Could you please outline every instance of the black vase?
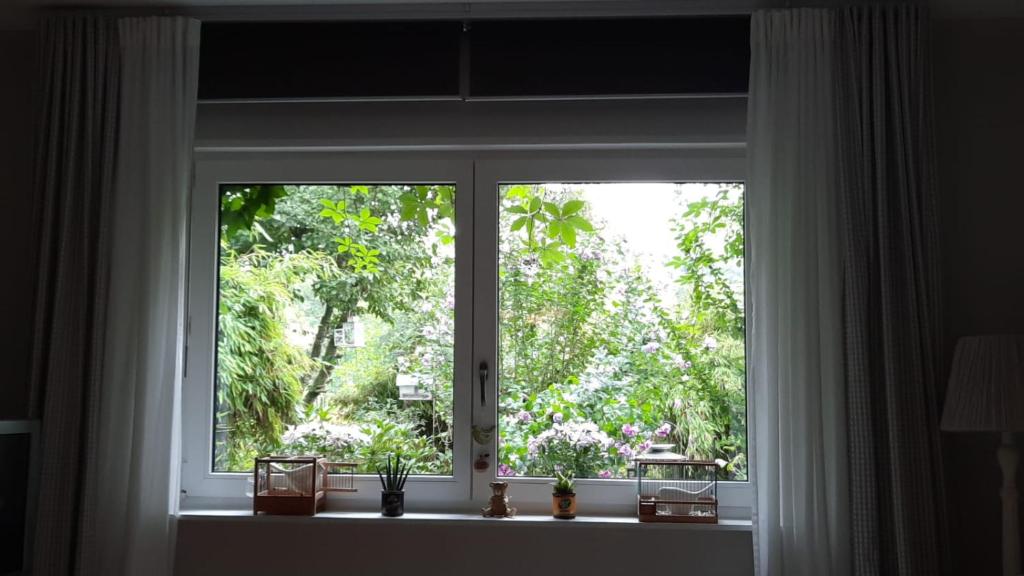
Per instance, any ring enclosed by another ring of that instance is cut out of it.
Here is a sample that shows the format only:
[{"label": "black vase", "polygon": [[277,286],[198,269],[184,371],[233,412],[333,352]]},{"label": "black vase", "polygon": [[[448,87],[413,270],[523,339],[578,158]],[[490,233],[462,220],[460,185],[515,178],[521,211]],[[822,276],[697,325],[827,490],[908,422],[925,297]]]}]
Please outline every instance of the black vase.
[{"label": "black vase", "polygon": [[404,491],[382,491],[381,500],[381,515],[387,517],[401,517],[404,513]]}]

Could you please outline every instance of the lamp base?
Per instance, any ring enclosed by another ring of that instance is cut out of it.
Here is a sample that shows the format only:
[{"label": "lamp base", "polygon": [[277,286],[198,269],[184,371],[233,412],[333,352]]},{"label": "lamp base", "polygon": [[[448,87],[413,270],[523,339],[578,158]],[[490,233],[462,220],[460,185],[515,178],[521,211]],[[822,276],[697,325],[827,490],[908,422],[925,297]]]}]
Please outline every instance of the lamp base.
[{"label": "lamp base", "polygon": [[1016,484],[1016,475],[1018,463],[1018,453],[1012,432],[1003,432],[1001,445],[997,451],[997,457],[1002,471],[1003,481],[1001,492],[1002,506],[1002,534],[1003,576],[1021,576],[1021,569],[1018,494]]}]

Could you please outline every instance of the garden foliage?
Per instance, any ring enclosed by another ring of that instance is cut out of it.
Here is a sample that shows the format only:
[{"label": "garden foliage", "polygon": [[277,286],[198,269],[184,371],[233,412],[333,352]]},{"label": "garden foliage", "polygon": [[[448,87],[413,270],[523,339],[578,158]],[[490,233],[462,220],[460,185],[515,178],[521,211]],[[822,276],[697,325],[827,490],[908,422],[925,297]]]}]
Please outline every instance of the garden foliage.
[{"label": "garden foliage", "polygon": [[[449,186],[290,186],[232,185],[222,189],[215,466],[220,470],[248,470],[257,453],[315,453],[360,463],[359,472],[370,473],[392,453],[401,453],[414,473],[451,474],[452,470],[455,190]],[[626,477],[633,456],[654,443],[669,443],[688,456],[721,460],[723,478],[746,478],[746,425],[744,360],[742,190],[739,185],[718,185],[695,199],[679,194],[673,259],[661,264],[675,270],[669,299],[630,250],[628,239],[603,234],[578,187],[558,185],[502,186],[499,231],[499,471],[505,475],[553,475],[555,471],[571,472],[577,477]],[[410,374],[432,396],[430,401],[399,401],[396,377]],[[365,342],[353,347],[339,341],[337,334],[358,321]]]}]

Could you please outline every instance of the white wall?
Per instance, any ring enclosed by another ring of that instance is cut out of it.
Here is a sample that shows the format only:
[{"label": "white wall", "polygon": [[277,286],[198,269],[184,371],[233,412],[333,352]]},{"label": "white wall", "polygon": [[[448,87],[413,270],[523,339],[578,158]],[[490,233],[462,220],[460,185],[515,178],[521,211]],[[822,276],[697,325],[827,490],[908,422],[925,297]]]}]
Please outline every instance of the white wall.
[{"label": "white wall", "polygon": [[[937,21],[934,32],[935,60],[934,65],[944,271],[946,341],[950,354],[957,336],[994,332],[1024,333],[1024,185],[1021,178],[1024,142],[1024,19],[992,20],[949,19]],[[1000,574],[1000,475],[995,461],[996,434],[946,434],[944,449],[955,574]],[[1017,477],[1024,477],[1024,466]]]},{"label": "white wall", "polygon": [[479,574],[488,576],[563,575],[621,576],[631,574],[704,576],[753,575],[752,543],[750,531],[728,531],[676,525],[638,525],[616,526],[585,524],[573,521],[535,523],[521,520],[420,521],[408,519],[355,520],[319,518],[260,517],[184,517],[180,519],[175,575],[180,576],[243,574],[250,576],[279,576],[297,574],[338,574],[386,576]]},{"label": "white wall", "polygon": [[4,367],[0,380],[0,420],[25,418],[28,410],[29,366],[33,329],[33,306],[37,265],[36,250],[38,232],[35,195],[32,185],[32,162],[34,146],[33,113],[35,105],[34,91],[35,77],[36,32],[0,30],[0,219],[0,246],[6,247],[3,253],[4,276],[0,284],[0,366]]}]

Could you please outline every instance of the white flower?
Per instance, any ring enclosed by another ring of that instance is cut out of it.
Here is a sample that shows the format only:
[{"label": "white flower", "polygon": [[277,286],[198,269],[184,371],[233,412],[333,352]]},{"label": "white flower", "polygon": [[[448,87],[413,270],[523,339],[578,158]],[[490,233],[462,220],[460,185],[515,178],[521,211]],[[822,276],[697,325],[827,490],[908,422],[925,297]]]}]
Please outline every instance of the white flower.
[{"label": "white flower", "polygon": [[715,350],[718,346],[718,342],[713,336],[709,335],[704,338],[703,346],[709,350]]}]

